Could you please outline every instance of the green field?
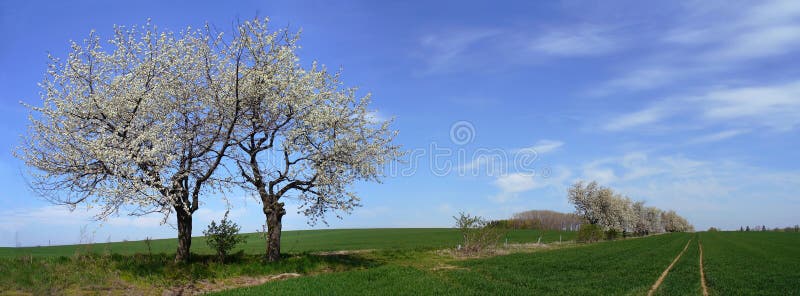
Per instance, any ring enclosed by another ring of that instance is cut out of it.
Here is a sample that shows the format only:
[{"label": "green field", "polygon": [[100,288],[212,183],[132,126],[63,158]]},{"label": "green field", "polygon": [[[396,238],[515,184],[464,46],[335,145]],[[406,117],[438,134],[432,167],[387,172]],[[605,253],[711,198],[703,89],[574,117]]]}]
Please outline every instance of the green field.
[{"label": "green field", "polygon": [[647,292],[653,282],[674,257],[685,245],[692,234],[670,234],[652,237],[561,248],[530,253],[520,253],[481,259],[462,260],[454,259],[441,262],[453,267],[440,269],[415,262],[398,262],[364,270],[318,275],[270,283],[260,286],[222,292],[217,295],[391,295],[485,295],[489,294],[516,295],[544,294],[551,295],[641,295]]},{"label": "green field", "polygon": [[[239,277],[253,277],[297,272],[300,277],[221,291],[214,295],[495,295],[646,295],[670,263],[688,246],[656,290],[654,295],[702,295],[699,245],[703,246],[704,271],[710,295],[792,295],[800,290],[800,234],[775,232],[722,232],[676,233],[588,244],[578,244],[567,241],[574,238],[574,233],[515,230],[506,235],[509,243],[534,242],[541,236],[546,246],[499,248],[499,254],[474,258],[454,256],[451,250],[458,242],[458,233],[453,229],[346,229],[285,232],[284,249],[288,251],[281,263],[264,263],[261,259],[263,241],[255,237],[226,264],[216,263],[200,237],[194,241],[193,251],[197,254],[190,265],[177,265],[172,262],[175,240],[160,240],[153,243],[154,255],[149,257],[143,242],[94,244],[87,256],[87,246],[70,246],[0,249],[0,295],[5,291],[46,294],[67,290],[67,294],[136,291],[141,294],[160,294],[163,290],[200,281],[222,282]],[[336,250],[370,250],[365,252],[317,253]],[[557,243],[560,235],[564,243]]]},{"label": "green field", "polygon": [[[457,229],[449,228],[387,228],[385,229],[345,229],[286,231],[282,233],[281,247],[283,253],[295,253],[325,251],[379,249],[432,249],[453,248],[459,243],[460,235]],[[138,253],[145,254],[149,252],[143,241],[130,241],[128,242],[98,243],[87,245],[73,245],[42,247],[0,248],[0,257],[15,257],[30,255],[35,257],[72,256],[76,251],[107,252],[124,255],[130,255]],[[565,241],[574,240],[575,232],[562,231],[514,230],[505,235],[509,243],[521,243],[536,242],[541,235],[543,243],[555,242],[561,239]],[[264,254],[265,242],[257,233],[245,234],[247,242],[238,248],[248,254]],[[177,247],[177,239],[152,240],[151,248],[153,254],[166,253],[174,253]],[[192,242],[192,252],[198,254],[213,254],[212,250],[208,248],[203,237],[195,237]]]},{"label": "green field", "polygon": [[697,236],[695,235],[689,245],[685,252],[680,259],[672,269],[659,288],[655,291],[654,295],[702,295],[699,262],[699,248]]},{"label": "green field", "polygon": [[[263,263],[264,241],[256,234],[246,234],[248,240],[246,244],[238,248],[226,264],[217,263],[202,237],[193,238],[192,251],[195,255],[189,265],[175,264],[172,259],[177,245],[176,239],[154,240],[151,245],[152,255],[148,252],[146,243],[139,241],[44,247],[12,248],[0,248],[0,287],[0,291],[30,292],[36,294],[50,294],[58,291],[69,290],[76,294],[101,290],[151,289],[144,294],[159,294],[161,289],[184,285],[200,280],[221,280],[247,276],[254,277],[287,272],[310,274],[372,268],[400,258],[415,258],[432,250],[454,248],[459,242],[459,232],[454,229],[356,229],[289,231],[283,233],[282,246],[285,259],[278,263],[267,264]],[[537,242],[540,236],[542,243],[573,240],[575,233],[569,232],[522,230],[512,230],[503,239],[509,243]],[[337,255],[318,254],[314,252],[339,250],[376,250],[364,255]]]},{"label": "green field", "polygon": [[700,234],[700,241],[703,245],[705,272],[711,295],[796,295],[800,293],[800,233],[766,232],[705,232]]}]

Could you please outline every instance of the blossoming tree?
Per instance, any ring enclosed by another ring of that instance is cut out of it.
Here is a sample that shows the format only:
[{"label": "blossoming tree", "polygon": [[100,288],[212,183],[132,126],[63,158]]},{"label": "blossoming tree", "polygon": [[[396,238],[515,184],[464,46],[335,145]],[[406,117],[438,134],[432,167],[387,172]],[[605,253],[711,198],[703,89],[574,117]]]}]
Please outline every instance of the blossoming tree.
[{"label": "blossoming tree", "polygon": [[104,42],[94,32],[81,44],[74,41],[64,62],[52,56],[47,78],[41,83],[43,106],[30,106],[30,127],[17,154],[31,169],[32,187],[54,202],[74,207],[82,203],[101,208],[96,218],[103,218],[116,213],[123,206],[132,208],[131,215],[162,213],[165,220],[174,213],[176,218],[179,243],[175,261],[187,261],[190,253],[193,214],[200,205],[200,195],[211,190],[224,188],[225,182],[215,174],[229,148],[237,119],[241,115],[239,86],[241,53],[235,43],[225,46],[220,35],[213,35],[210,29],[187,29],[179,33],[161,32],[153,25],[131,28],[115,27],[114,37]]},{"label": "blossoming tree", "polygon": [[598,185],[596,182],[585,183],[579,180],[568,189],[568,201],[574,205],[576,214],[584,219],[587,223],[601,226],[605,230],[613,230],[628,234],[644,235],[653,233],[693,231],[693,226],[684,218],[680,216],[674,211],[665,212],[655,207],[646,207],[644,202],[639,201],[635,202],[625,196],[614,193],[612,189]]},{"label": "blossoming tree", "polygon": [[397,147],[391,143],[396,133],[389,126],[390,122],[377,119],[368,109],[369,97],[357,97],[354,88],[343,88],[338,74],[331,74],[315,63],[307,69],[298,65],[295,53],[297,36],[284,31],[269,32],[266,22],[255,20],[240,26],[244,51],[253,53],[252,67],[248,69],[249,78],[245,82],[247,94],[242,104],[244,112],[237,133],[239,147],[234,156],[246,188],[253,189],[261,200],[267,228],[266,254],[269,261],[280,260],[280,242],[283,217],[286,213],[284,199],[290,195],[300,202],[300,212],[310,218],[311,224],[323,218],[329,212],[349,212],[358,205],[359,199],[349,186],[357,180],[379,181],[383,165],[401,155]]},{"label": "blossoming tree", "polygon": [[[31,106],[30,129],[17,153],[32,169],[33,187],[54,202],[74,207],[82,203],[101,207],[97,219],[117,213],[120,207],[132,207],[131,214],[162,213],[165,220],[174,213],[176,217],[179,243],[175,261],[186,261],[190,256],[192,215],[199,207],[201,193],[229,190],[234,183],[256,191],[262,202],[268,228],[267,257],[273,261],[280,259],[281,218],[286,214],[282,199],[293,191],[301,204],[301,211],[314,222],[329,212],[349,212],[360,201],[349,186],[357,180],[378,181],[384,164],[400,155],[398,146],[391,144],[396,132],[389,128],[389,121],[380,121],[368,111],[369,97],[357,97],[355,88],[342,88],[338,74],[331,74],[315,63],[307,69],[300,66],[295,52],[297,37],[286,30],[269,31],[267,19],[242,22],[228,39],[208,28],[188,29],[178,33],[160,32],[152,25],[128,29],[117,27],[113,38],[104,43],[93,33],[82,44],[74,43],[64,63],[54,57],[42,86],[43,106]],[[240,168],[237,173],[218,169],[227,165]]]}]

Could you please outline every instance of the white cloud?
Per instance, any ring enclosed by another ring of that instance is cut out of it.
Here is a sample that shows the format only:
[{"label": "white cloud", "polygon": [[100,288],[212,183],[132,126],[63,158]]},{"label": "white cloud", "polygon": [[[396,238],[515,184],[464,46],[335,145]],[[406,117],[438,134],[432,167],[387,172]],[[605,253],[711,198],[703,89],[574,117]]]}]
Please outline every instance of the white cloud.
[{"label": "white cloud", "polygon": [[795,47],[800,39],[794,32],[800,27],[800,2],[789,0],[778,0],[734,4],[726,2],[715,3],[708,9],[696,11],[694,6],[688,7],[691,12],[679,23],[686,24],[673,29],[666,34],[663,39],[668,43],[693,46],[702,45],[710,46],[705,58],[737,59],[763,57],[786,53],[790,48]]},{"label": "white cloud", "polygon": [[654,158],[643,152],[631,152],[617,157],[609,157],[596,160],[587,163],[582,166],[583,174],[580,179],[585,180],[594,180],[602,184],[613,184],[619,182],[627,182],[667,174],[690,174],[706,163],[693,160],[680,156],[662,156]]},{"label": "white cloud", "polygon": [[729,132],[716,135],[717,139],[710,135],[708,139],[696,139],[701,142],[720,140],[742,134],[744,130],[761,127],[765,127],[780,131],[787,131],[795,129],[800,123],[800,80],[786,83],[751,86],[738,86],[719,88],[703,91],[693,94],[685,94],[679,97],[670,97],[662,99],[652,105],[609,121],[603,128],[608,131],[618,131],[644,127],[658,124],[663,126],[668,118],[681,117],[693,121],[693,126],[702,127],[710,125],[720,125],[733,129],[739,130],[739,132]]},{"label": "white cloud", "polygon": [[735,137],[744,134],[751,132],[749,129],[734,129],[730,130],[727,130],[704,135],[692,139],[687,143],[694,144],[711,143],[720,141]]},{"label": "white cloud", "polygon": [[463,29],[449,30],[440,33],[425,35],[420,41],[420,45],[424,53],[420,55],[427,64],[427,72],[447,72],[451,71],[453,67],[463,62],[464,59],[469,56],[478,42],[497,35],[499,31],[495,29],[474,28],[472,29]]},{"label": "white cloud", "polygon": [[703,113],[707,119],[728,121],[733,120],[748,120],[754,123],[782,130],[792,129],[800,123],[800,80],[788,83],[772,85],[730,88],[712,91],[695,99],[702,102],[705,109]]},{"label": "white cloud", "polygon": [[515,193],[527,191],[536,187],[537,183],[534,179],[534,175],[525,173],[512,173],[514,174],[509,174],[498,177],[494,184],[498,187],[504,192],[511,193]]},{"label": "white cloud", "polygon": [[725,61],[766,57],[785,54],[797,51],[800,44],[800,24],[790,24],[792,25],[772,26],[761,28],[733,37],[728,43],[713,51],[709,52],[705,55],[705,59],[720,59]]},{"label": "white cloud", "polygon": [[729,76],[736,76],[751,67],[761,66],[760,60],[786,56],[800,52],[800,1],[764,1],[732,3],[728,1],[716,2],[712,1],[690,2],[673,22],[680,25],[664,30],[655,49],[646,52],[644,57],[634,59],[629,63],[620,65],[621,72],[617,77],[609,79],[586,93],[594,95],[608,95],[618,92],[640,91],[659,88],[684,82],[693,83],[700,81],[705,85],[713,83],[713,79]]},{"label": "white cloud", "polygon": [[578,56],[587,56],[608,54],[617,50],[623,45],[613,35],[613,30],[602,26],[592,25],[582,25],[580,26],[568,27],[560,29],[554,29],[533,39],[530,44],[529,48],[535,51],[550,55],[567,57]]},{"label": "white cloud", "polygon": [[610,131],[616,131],[628,129],[654,123],[666,117],[667,113],[665,109],[661,107],[655,106],[631,113],[623,115],[611,120],[606,124],[604,125],[604,129]]},{"label": "white cloud", "polygon": [[536,64],[554,58],[562,58],[603,55],[618,51],[624,47],[614,28],[606,26],[589,24],[571,25],[572,24],[534,29],[520,26],[500,28],[496,27],[447,29],[426,35],[420,39],[417,55],[425,64],[425,74],[455,72],[479,68],[483,70]]},{"label": "white cloud", "polygon": [[553,168],[544,168],[540,170],[538,174],[532,173],[515,173],[502,175],[496,178],[493,183],[500,191],[500,192],[488,198],[495,202],[502,203],[517,199],[521,193],[537,189],[548,187],[564,187],[565,182],[571,177],[571,172],[567,167],[560,166]]},{"label": "white cloud", "polygon": [[518,198],[519,193],[527,191],[542,186],[537,181],[534,174],[520,173],[514,173],[500,176],[494,181],[494,185],[500,189],[500,192],[489,197],[490,200],[499,203],[504,203]]},{"label": "white cloud", "polygon": [[543,154],[553,152],[557,150],[564,145],[564,142],[559,141],[555,140],[550,140],[545,139],[539,140],[536,144],[530,147],[515,150],[519,153],[530,153]]},{"label": "white cloud", "polygon": [[[659,65],[657,66],[651,66],[633,70],[618,77],[608,81],[602,85],[588,92],[590,95],[599,96],[603,96],[620,90],[631,91],[641,90],[654,88],[660,86],[669,81],[674,79],[681,72],[666,66]],[[684,73],[687,70],[683,69]]]}]

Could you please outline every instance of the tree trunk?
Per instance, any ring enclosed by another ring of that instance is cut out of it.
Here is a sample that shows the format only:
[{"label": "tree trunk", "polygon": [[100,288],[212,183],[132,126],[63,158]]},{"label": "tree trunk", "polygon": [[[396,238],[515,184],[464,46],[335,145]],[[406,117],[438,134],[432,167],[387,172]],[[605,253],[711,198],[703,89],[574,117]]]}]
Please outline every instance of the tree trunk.
[{"label": "tree trunk", "polygon": [[274,199],[267,199],[273,201],[269,203],[265,202],[263,208],[267,221],[267,237],[266,248],[267,260],[271,262],[276,262],[280,260],[280,247],[282,223],[282,218],[286,213],[284,208],[284,204]]},{"label": "tree trunk", "polygon": [[190,251],[192,236],[192,214],[182,207],[175,207],[177,220],[178,234],[178,246],[175,259],[175,262],[185,263],[189,261],[190,255]]}]

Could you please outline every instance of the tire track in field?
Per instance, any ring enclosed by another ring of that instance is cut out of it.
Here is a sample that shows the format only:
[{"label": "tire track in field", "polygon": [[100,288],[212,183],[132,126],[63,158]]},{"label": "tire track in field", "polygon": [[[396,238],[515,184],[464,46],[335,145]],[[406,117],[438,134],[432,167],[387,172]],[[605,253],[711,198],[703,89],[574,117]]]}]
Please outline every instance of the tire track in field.
[{"label": "tire track in field", "polygon": [[669,266],[665,269],[661,275],[657,280],[652,286],[647,295],[650,296],[654,293],[664,280],[672,268],[678,261],[688,248],[689,244],[690,244],[692,240],[690,237],[690,239],[687,243],[683,249],[674,259]]},{"label": "tire track in field", "polygon": [[707,296],[709,295],[703,268],[703,252],[702,245],[699,240],[698,242],[699,246],[699,263],[701,282],[703,296]]}]

